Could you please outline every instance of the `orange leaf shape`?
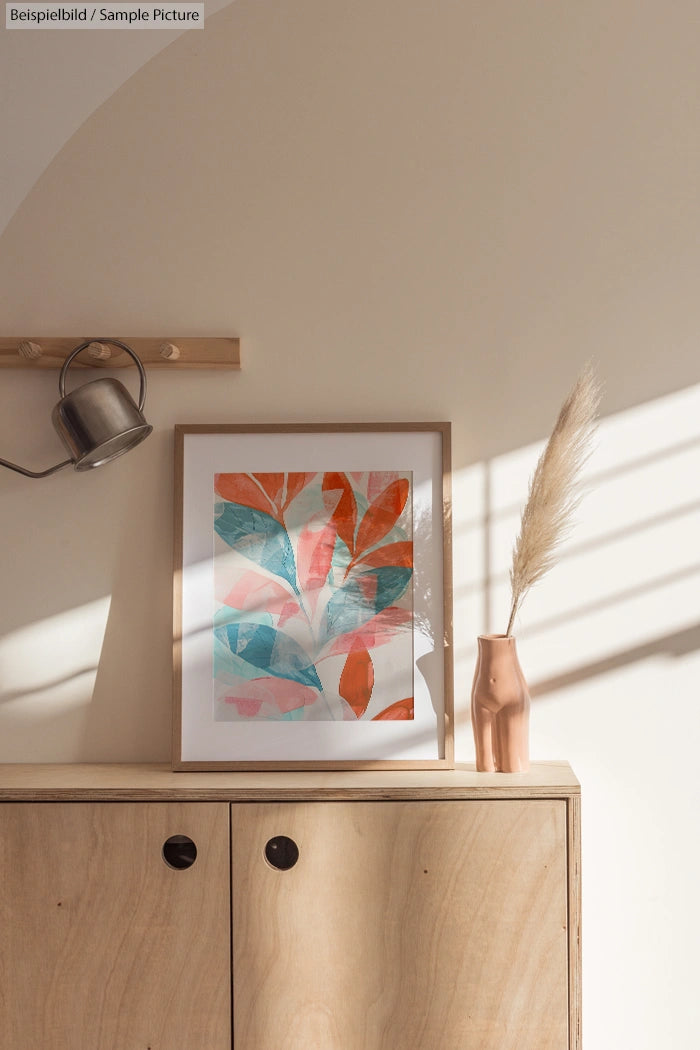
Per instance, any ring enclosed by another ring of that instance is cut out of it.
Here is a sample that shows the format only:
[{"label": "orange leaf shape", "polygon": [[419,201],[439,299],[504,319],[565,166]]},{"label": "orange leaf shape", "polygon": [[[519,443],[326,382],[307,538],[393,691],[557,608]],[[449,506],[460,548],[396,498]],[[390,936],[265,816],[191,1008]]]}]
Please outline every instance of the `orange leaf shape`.
[{"label": "orange leaf shape", "polygon": [[394,526],[405,506],[409,492],[409,483],[407,478],[401,478],[389,485],[368,508],[359,526],[356,547],[357,551],[363,551],[379,542]]},{"label": "orange leaf shape", "polygon": [[260,473],[252,475],[259,483],[277,510],[281,503],[281,498],[284,481],[284,473]]},{"label": "orange leaf shape", "polygon": [[387,566],[413,568],[413,541],[402,541],[392,544],[388,544],[358,558],[355,564],[364,568],[375,568]]},{"label": "orange leaf shape", "polygon": [[412,720],[414,717],[414,698],[410,697],[398,701],[386,708],[371,720]]},{"label": "orange leaf shape", "polygon": [[284,502],[284,508],[285,510],[296,497],[316,475],[312,473],[291,472],[287,474],[287,483],[286,494]]},{"label": "orange leaf shape", "polygon": [[340,678],[339,693],[351,707],[357,718],[360,718],[368,706],[374,683],[374,670],[370,654],[366,649],[352,651],[348,654],[343,671]]},{"label": "orange leaf shape", "polygon": [[222,473],[214,475],[214,485],[216,493],[225,500],[261,511],[273,517],[277,518],[276,508],[273,507],[266,495],[250,474],[236,473]]},{"label": "orange leaf shape", "polygon": [[323,478],[322,489],[324,493],[336,493],[340,490],[341,494],[331,518],[331,523],[352,554],[354,553],[355,545],[354,537],[357,519],[357,506],[353,490],[345,474],[334,472],[325,472]]}]

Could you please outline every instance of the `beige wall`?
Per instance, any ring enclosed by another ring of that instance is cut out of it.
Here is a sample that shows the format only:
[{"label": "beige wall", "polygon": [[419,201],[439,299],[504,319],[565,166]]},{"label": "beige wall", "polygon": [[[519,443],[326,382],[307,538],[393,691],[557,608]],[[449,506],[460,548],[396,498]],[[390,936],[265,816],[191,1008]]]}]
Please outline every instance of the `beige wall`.
[{"label": "beige wall", "polygon": [[[169,752],[172,425],[176,422],[451,419],[454,427],[458,759],[472,758],[467,701],[477,632],[504,628],[507,558],[528,473],[567,388],[585,359],[594,356],[606,385],[600,443],[589,469],[592,490],[564,559],[522,609],[521,659],[539,697],[533,705],[533,754],[571,759],[584,785],[586,1043],[597,1050],[691,1048],[697,1033],[697,998],[689,986],[700,922],[688,860],[697,849],[695,756],[698,729],[698,521],[700,177],[697,8],[691,3],[450,2],[237,0],[189,34],[4,32],[5,157],[12,214],[0,241],[0,293],[5,334],[241,335],[244,367],[240,374],[154,375],[147,407],[156,434],[142,448],[93,475],[62,474],[38,483],[7,472],[0,478],[0,759],[5,761],[166,760]],[[49,420],[57,376],[2,371],[0,385],[0,454],[40,467],[60,454]],[[37,58],[53,65],[54,83],[26,75]]]}]

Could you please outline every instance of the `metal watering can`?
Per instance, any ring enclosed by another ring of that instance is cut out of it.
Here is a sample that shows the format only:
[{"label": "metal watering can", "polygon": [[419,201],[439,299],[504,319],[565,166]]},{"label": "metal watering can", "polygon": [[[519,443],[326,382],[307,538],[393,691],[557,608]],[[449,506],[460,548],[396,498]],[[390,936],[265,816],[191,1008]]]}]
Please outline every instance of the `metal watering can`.
[{"label": "metal watering can", "polygon": [[151,433],[153,428],[147,422],[142,413],[145,401],[147,381],[142,362],[130,347],[116,339],[103,339],[99,341],[121,347],[134,361],[140,373],[140,389],[138,406],[134,401],[124,385],[116,379],[104,377],[86,383],[69,393],[65,394],[65,378],[69,367],[77,355],[95,341],[91,339],[79,344],[66,358],[59,376],[59,401],[52,411],[52,419],[58,434],[70,455],[70,459],[65,460],[46,470],[35,472],[0,458],[0,465],[32,478],[45,477],[70,464],[79,472],[103,465],[135,447]]}]

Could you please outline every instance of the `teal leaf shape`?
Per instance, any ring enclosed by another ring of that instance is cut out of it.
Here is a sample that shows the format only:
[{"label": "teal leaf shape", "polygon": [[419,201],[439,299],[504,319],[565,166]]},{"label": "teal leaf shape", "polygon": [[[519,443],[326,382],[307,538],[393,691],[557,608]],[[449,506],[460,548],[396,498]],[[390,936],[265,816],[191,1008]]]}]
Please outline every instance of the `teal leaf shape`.
[{"label": "teal leaf shape", "polygon": [[227,501],[216,503],[214,527],[216,532],[227,545],[266,570],[286,580],[292,587],[295,593],[299,594],[293,548],[288,534],[283,525],[262,511]]},{"label": "teal leaf shape", "polygon": [[[213,627],[216,628],[224,626],[229,623],[240,622],[241,616],[241,611],[228,606],[223,606],[215,611],[213,619]],[[247,609],[244,614],[247,622],[251,622],[273,626],[274,621],[272,615],[264,611],[258,611]]]},{"label": "teal leaf shape", "polygon": [[222,631],[219,629],[214,631],[213,654],[213,670],[214,678],[218,678],[250,680],[259,676],[259,670],[244,661],[231,651],[226,638]]},{"label": "teal leaf shape", "polygon": [[305,650],[290,636],[267,625],[249,622],[241,622],[225,625],[215,630],[216,637],[225,644],[236,657],[260,671],[281,678],[288,679],[316,688],[322,693],[322,686],[313,663]]},{"label": "teal leaf shape", "polygon": [[360,574],[354,575],[332,596],[325,610],[323,626],[323,640],[325,645],[328,640],[358,629],[380,612],[394,603],[405,591],[413,574],[410,567],[382,566]]}]

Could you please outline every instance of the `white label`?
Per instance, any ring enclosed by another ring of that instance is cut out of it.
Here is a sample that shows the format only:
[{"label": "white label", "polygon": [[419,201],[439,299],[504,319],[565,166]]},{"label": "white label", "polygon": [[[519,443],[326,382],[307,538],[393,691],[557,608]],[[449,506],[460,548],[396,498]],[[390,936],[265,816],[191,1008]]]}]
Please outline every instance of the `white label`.
[{"label": "white label", "polygon": [[204,3],[111,3],[107,4],[83,3],[6,3],[6,29],[17,29],[87,28],[94,29],[165,29],[177,30],[204,28]]}]

